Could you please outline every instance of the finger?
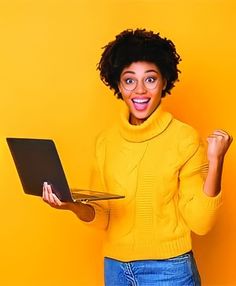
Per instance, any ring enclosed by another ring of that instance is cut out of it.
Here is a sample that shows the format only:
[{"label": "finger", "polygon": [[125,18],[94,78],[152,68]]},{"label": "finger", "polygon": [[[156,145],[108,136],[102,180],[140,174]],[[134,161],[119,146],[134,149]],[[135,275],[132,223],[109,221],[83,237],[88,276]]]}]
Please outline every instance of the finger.
[{"label": "finger", "polygon": [[54,201],[56,205],[61,206],[62,204],[62,203],[59,199],[55,194],[52,194]]},{"label": "finger", "polygon": [[43,183],[42,194],[42,198],[44,201],[45,197],[45,188]]},{"label": "finger", "polygon": [[[212,141],[218,138],[220,136],[214,135],[216,134],[212,134],[208,136],[207,139],[208,143],[210,141]],[[223,136],[222,135],[222,137],[223,137]]]},{"label": "finger", "polygon": [[213,132],[217,132],[218,134],[218,132],[222,134],[226,135],[230,137],[231,140],[232,136],[233,135],[231,135],[225,130],[221,129],[217,129]]},{"label": "finger", "polygon": [[225,133],[219,131],[215,131],[211,134],[217,136],[220,136],[224,138],[229,138],[229,135]]},{"label": "finger", "polygon": [[[217,140],[219,142],[223,142],[229,144],[231,143],[231,137],[228,136],[230,135],[226,135],[221,133],[215,132],[215,133],[210,135],[209,138],[211,138],[210,140],[211,143],[213,140]],[[207,140],[208,141],[209,143],[209,140]]]},{"label": "finger", "polygon": [[221,129],[218,129],[214,131],[213,134],[218,135],[220,135],[227,139],[232,140],[232,136],[227,132],[226,131]]},{"label": "finger", "polygon": [[57,204],[54,198],[55,194],[51,193],[49,193],[49,201],[50,205],[54,206],[58,205]]},{"label": "finger", "polygon": [[52,203],[54,203],[54,200],[52,196],[52,192],[51,185],[47,183],[45,183],[43,187],[44,187],[44,195],[47,202],[51,204]]},{"label": "finger", "polygon": [[217,129],[212,132],[219,132],[223,133],[227,135],[229,135],[228,132],[222,129]]},{"label": "finger", "polygon": [[56,195],[56,194],[53,193],[52,186],[49,184],[47,184],[48,195],[49,197],[50,203],[54,206],[60,206],[62,203],[61,202]]},{"label": "finger", "polygon": [[48,193],[51,194],[53,193],[51,185],[47,183],[46,188]]},{"label": "finger", "polygon": [[219,134],[212,134],[207,137],[209,138],[218,138],[220,136],[221,137],[225,137],[223,135]]},{"label": "finger", "polygon": [[48,202],[49,200],[49,198],[47,188],[47,182],[44,182],[43,186],[43,190],[42,197],[44,201]]},{"label": "finger", "polygon": [[208,146],[214,144],[212,145],[218,144],[216,145],[221,144],[228,141],[225,139],[224,138],[224,137],[220,135],[216,135],[212,134],[213,135],[208,136],[207,140]]}]

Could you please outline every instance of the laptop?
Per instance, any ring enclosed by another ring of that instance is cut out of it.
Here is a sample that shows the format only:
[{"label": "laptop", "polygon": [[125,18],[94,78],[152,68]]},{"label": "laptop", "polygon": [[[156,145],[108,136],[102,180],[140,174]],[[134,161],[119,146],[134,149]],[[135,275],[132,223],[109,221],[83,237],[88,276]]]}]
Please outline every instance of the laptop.
[{"label": "laptop", "polygon": [[54,144],[53,140],[47,139],[14,138],[6,138],[7,142],[11,152],[22,186],[25,193],[28,194],[42,197],[43,183],[46,182],[52,186],[52,190],[61,201],[66,202],[81,202],[86,203],[92,201],[124,198],[124,196],[122,195],[100,192],[89,190],[81,190],[71,191],[68,184],[55,144]]}]

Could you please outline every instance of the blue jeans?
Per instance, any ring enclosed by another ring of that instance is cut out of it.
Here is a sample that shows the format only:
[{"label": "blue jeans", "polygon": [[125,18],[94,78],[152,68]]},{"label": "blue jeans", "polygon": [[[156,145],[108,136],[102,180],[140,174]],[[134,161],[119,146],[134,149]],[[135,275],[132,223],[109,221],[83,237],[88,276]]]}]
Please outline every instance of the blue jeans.
[{"label": "blue jeans", "polygon": [[105,285],[108,286],[197,286],[201,285],[200,278],[194,258],[192,252],[187,253],[173,258],[161,260],[141,260],[128,262],[124,262],[108,258],[105,258],[104,262],[105,280]]}]

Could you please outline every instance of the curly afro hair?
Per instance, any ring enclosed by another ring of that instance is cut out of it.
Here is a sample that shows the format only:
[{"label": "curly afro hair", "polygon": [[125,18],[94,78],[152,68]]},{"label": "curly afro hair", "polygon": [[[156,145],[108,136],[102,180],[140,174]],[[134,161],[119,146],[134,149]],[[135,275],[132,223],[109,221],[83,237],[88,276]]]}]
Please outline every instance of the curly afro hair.
[{"label": "curly afro hair", "polygon": [[180,72],[177,68],[177,66],[181,60],[180,57],[176,51],[175,46],[172,41],[165,38],[160,37],[159,34],[152,31],[147,31],[144,29],[135,29],[137,30],[127,29],[117,35],[114,41],[110,42],[105,46],[99,63],[98,62],[97,68],[100,72],[100,77],[104,84],[110,87],[114,92],[117,97],[123,99],[119,91],[118,86],[120,80],[120,76],[124,68],[129,66],[132,62],[145,61],[153,63],[158,67],[163,77],[166,79],[167,83],[166,87],[162,92],[162,97],[166,96],[166,93],[170,94],[170,90],[174,87],[174,83],[178,80],[178,73]]}]

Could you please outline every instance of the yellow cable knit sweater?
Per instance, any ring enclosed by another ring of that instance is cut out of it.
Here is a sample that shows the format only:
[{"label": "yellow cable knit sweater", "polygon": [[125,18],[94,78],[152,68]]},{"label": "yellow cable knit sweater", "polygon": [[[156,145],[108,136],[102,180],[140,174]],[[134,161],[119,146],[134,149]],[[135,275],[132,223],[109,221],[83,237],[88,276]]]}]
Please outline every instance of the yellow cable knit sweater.
[{"label": "yellow cable knit sweater", "polygon": [[200,234],[205,234],[213,226],[221,201],[221,193],[215,197],[208,197],[203,191],[203,186],[207,171],[206,151],[196,131],[190,126],[175,119],[159,105],[156,111],[141,125],[130,125],[129,120],[129,113],[127,107],[122,113],[119,123],[99,136],[96,147],[96,158],[97,166],[92,182],[93,189],[125,195],[125,199],[106,201],[92,204],[96,211],[95,220],[89,224],[98,226],[106,230],[106,240],[104,246],[104,256],[124,261],[151,259],[164,259],[177,256],[191,250],[191,231]]}]

